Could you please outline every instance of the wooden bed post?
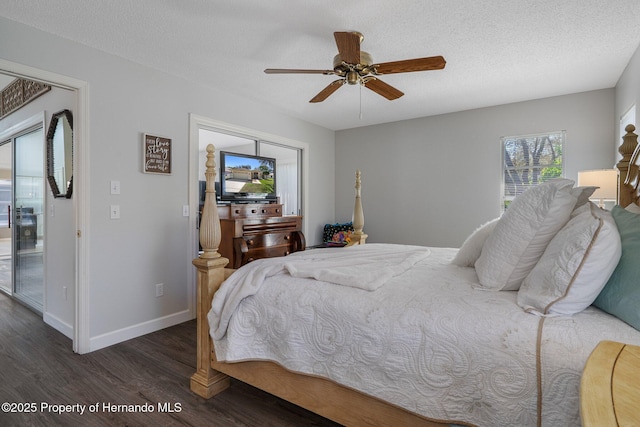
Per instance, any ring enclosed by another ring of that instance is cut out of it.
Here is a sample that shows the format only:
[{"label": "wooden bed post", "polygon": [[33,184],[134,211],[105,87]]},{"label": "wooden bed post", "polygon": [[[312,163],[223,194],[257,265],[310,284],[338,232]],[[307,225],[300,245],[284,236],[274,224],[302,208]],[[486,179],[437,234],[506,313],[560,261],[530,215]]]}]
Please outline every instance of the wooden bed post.
[{"label": "wooden bed post", "polygon": [[[623,207],[625,207],[634,202],[632,196],[633,190],[626,188],[625,184],[632,186],[638,177],[629,175],[630,165],[632,166],[632,157],[638,144],[637,140],[637,136],[634,132],[635,126],[630,124],[625,127],[626,134],[622,137],[623,142],[617,151],[622,155],[622,159],[616,165],[620,172],[619,181],[619,199],[618,204]],[[632,172],[636,171],[637,175],[637,170],[632,167]]]},{"label": "wooden bed post", "polygon": [[347,245],[349,246],[361,244],[364,244],[368,236],[363,233],[364,221],[364,217],[361,200],[361,171],[357,169],[356,173],[355,188],[356,191],[355,196],[355,202],[353,214],[353,222],[354,232],[351,236],[351,242]]},{"label": "wooden bed post", "polygon": [[205,174],[206,182],[205,200],[202,213],[199,239],[204,252],[192,262],[197,269],[197,305],[196,309],[197,321],[197,370],[191,377],[191,390],[204,398],[208,398],[229,387],[230,382],[228,376],[212,369],[211,365],[212,355],[212,341],[209,334],[207,315],[211,307],[211,302],[214,294],[225,278],[225,267],[229,261],[218,253],[219,246],[221,239],[221,231],[217,208],[214,183],[215,173],[214,146],[209,144],[206,149],[207,153],[206,170]]}]

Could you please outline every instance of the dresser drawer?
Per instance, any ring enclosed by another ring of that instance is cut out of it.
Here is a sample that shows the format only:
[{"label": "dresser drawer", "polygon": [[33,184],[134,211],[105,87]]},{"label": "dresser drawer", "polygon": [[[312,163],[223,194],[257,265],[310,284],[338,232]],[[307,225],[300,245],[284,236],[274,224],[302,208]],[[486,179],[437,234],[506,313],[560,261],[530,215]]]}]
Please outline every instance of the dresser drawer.
[{"label": "dresser drawer", "polygon": [[233,204],[224,207],[221,217],[233,219],[244,218],[253,218],[276,217],[282,216],[282,204]]},{"label": "dresser drawer", "polygon": [[277,232],[258,234],[247,236],[238,237],[234,239],[234,250],[235,254],[233,267],[238,268],[243,265],[256,259],[264,258],[285,256],[297,251],[305,249],[305,244],[304,237],[300,231],[292,231],[290,232]]},{"label": "dresser drawer", "polygon": [[277,218],[271,218],[265,221],[245,221],[242,225],[242,232],[243,236],[250,236],[258,234],[279,233],[295,231],[301,229],[301,222],[299,217],[281,217]]},{"label": "dresser drawer", "polygon": [[242,264],[248,263],[253,261],[253,260],[265,258],[278,257],[289,255],[292,251],[288,244],[285,246],[277,246],[263,247],[251,249],[250,248],[247,252],[242,254]]},{"label": "dresser drawer", "polygon": [[290,232],[278,233],[275,232],[266,234],[246,235],[242,237],[246,243],[249,250],[260,248],[285,245],[286,247],[290,244],[292,237]]}]

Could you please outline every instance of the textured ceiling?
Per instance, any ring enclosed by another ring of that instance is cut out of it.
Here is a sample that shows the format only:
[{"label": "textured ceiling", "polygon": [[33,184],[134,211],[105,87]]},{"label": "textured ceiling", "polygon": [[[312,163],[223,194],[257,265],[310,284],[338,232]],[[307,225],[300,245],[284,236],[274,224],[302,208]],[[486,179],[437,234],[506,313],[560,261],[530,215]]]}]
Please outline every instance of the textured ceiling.
[{"label": "textured ceiling", "polygon": [[[0,0],[0,15],[5,17],[154,68],[263,103],[286,114],[335,130],[597,89],[613,87],[640,42],[640,0],[354,0],[350,1],[248,0],[237,1],[209,0]],[[336,48],[332,32],[356,30],[364,34],[363,50],[371,54],[376,63],[443,54],[448,63],[444,70],[389,75],[381,78],[406,94],[401,98],[391,102],[360,86],[344,86],[322,103],[310,105],[309,100],[336,77],[320,75],[265,75],[264,68],[296,68],[331,69]]]}]

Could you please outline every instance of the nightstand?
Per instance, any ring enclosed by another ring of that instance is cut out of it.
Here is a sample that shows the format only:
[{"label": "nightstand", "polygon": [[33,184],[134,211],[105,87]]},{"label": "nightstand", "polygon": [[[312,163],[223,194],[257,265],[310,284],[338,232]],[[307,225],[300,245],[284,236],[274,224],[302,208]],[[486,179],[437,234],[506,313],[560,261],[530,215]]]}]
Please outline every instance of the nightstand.
[{"label": "nightstand", "polygon": [[584,427],[631,426],[640,426],[640,413],[637,406],[640,401],[640,347],[611,341],[603,341],[598,344],[589,357],[586,363],[581,380],[580,393],[581,416]]}]

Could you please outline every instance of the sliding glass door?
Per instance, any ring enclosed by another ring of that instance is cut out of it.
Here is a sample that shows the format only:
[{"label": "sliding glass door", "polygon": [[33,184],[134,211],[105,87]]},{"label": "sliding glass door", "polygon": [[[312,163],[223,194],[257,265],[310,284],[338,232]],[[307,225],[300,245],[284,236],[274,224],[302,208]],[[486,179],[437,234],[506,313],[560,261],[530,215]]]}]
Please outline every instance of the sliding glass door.
[{"label": "sliding glass door", "polygon": [[0,289],[6,293],[11,294],[13,290],[13,265],[12,252],[13,248],[11,207],[13,206],[12,195],[13,171],[12,158],[13,160],[12,150],[13,144],[11,139],[4,141],[0,141]]},{"label": "sliding glass door", "polygon": [[0,147],[0,226],[3,230],[0,234],[0,287],[36,310],[43,311],[43,247],[44,225],[43,209],[44,205],[44,135],[42,126],[38,125],[14,136]]}]

